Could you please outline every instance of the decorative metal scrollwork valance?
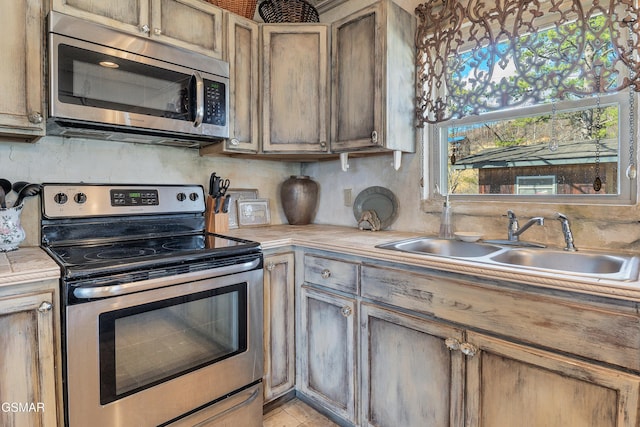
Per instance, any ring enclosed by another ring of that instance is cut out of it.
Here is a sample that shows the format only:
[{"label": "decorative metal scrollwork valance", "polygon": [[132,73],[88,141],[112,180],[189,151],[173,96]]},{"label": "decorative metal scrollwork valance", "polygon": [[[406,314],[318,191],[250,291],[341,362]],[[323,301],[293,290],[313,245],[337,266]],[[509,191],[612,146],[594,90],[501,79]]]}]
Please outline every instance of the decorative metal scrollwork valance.
[{"label": "decorative metal scrollwork valance", "polygon": [[419,23],[416,36],[419,93],[417,101],[417,124],[436,123],[473,114],[530,104],[576,98],[598,93],[611,93],[627,88],[640,91],[640,64],[638,56],[640,42],[638,35],[640,10],[635,0],[430,0],[415,8]]}]

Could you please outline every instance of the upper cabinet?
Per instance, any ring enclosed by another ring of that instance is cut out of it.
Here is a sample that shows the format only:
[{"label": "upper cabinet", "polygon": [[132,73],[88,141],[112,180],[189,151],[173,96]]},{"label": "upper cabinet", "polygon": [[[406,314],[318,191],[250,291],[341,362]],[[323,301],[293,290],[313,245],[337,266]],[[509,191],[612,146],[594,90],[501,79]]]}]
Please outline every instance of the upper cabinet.
[{"label": "upper cabinet", "polygon": [[42,0],[25,0],[3,4],[3,12],[0,16],[0,25],[6,36],[0,39],[0,92],[0,135],[30,140],[45,135],[45,126],[43,114],[43,66],[42,62],[43,54],[43,5]]},{"label": "upper cabinet", "polygon": [[266,153],[326,153],[329,149],[329,69],[328,26],[323,24],[264,24],[262,29],[262,150]]},{"label": "upper cabinet", "polygon": [[222,9],[202,0],[111,0],[107,2],[96,2],[92,0],[52,0],[54,10],[93,21],[134,34],[146,34],[152,38],[217,58],[222,58],[222,25],[223,13]]},{"label": "upper cabinet", "polygon": [[332,23],[332,75],[331,148],[333,152],[399,150],[407,152],[415,152],[415,126],[414,122],[415,88],[415,52],[414,41],[416,25],[416,18],[390,0],[381,0]]},{"label": "upper cabinet", "polygon": [[200,155],[206,155],[222,153],[229,154],[237,153],[246,154],[256,154],[259,150],[259,98],[259,24],[254,21],[229,12],[224,12],[224,33],[225,45],[223,50],[225,54],[223,58],[229,65],[230,72],[229,93],[229,138],[222,143],[209,145],[200,149]]}]

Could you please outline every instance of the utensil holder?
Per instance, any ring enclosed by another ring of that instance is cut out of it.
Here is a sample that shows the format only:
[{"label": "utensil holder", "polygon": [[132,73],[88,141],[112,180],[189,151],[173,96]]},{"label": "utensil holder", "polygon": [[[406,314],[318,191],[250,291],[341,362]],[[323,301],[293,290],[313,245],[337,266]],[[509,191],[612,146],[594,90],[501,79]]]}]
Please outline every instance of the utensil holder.
[{"label": "utensil holder", "polygon": [[26,235],[20,221],[20,215],[23,208],[23,204],[9,208],[0,208],[0,252],[8,252],[18,249],[20,243],[24,241]]},{"label": "utensil holder", "polygon": [[[209,195],[206,200],[205,221],[205,228],[207,232],[214,233],[223,233],[228,231],[229,227],[229,218],[228,213],[221,213],[223,212],[215,213],[214,211],[215,199]],[[224,203],[224,199],[230,196],[226,196],[221,198],[220,203],[220,208]]]}]

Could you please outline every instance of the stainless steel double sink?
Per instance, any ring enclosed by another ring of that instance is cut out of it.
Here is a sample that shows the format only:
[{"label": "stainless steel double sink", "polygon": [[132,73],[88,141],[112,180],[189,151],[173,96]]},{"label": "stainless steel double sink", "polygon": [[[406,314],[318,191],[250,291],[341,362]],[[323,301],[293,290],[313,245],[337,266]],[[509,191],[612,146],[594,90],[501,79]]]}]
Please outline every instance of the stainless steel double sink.
[{"label": "stainless steel double sink", "polygon": [[604,279],[627,281],[638,279],[640,260],[638,256],[614,255],[588,251],[572,252],[553,249],[510,246],[504,246],[480,242],[467,242],[424,237],[410,239],[382,244],[375,247],[410,253],[461,259],[497,265],[517,267],[545,272],[562,273]]}]

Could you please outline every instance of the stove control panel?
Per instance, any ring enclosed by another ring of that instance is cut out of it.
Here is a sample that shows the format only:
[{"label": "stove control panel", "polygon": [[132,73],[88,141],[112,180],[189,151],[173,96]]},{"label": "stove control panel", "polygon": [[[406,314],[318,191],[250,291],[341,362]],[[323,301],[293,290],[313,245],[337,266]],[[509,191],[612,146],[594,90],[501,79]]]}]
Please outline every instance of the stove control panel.
[{"label": "stove control panel", "polygon": [[47,218],[69,218],[84,217],[149,214],[200,213],[204,213],[205,207],[204,187],[196,185],[152,185],[50,184],[43,184],[42,198],[43,202],[43,215]]},{"label": "stove control panel", "polygon": [[[119,189],[115,190],[113,188],[110,192],[112,206],[132,206],[155,205],[159,205],[159,198],[157,190],[124,189]],[[178,193],[178,196],[184,193]]]}]

